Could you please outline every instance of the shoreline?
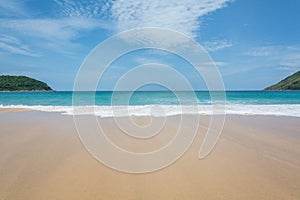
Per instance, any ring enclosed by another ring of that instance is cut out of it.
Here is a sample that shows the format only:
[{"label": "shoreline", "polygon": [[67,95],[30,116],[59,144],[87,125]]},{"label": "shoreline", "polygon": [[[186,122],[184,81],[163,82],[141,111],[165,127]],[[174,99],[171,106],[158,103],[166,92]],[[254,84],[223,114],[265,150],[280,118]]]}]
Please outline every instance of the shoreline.
[{"label": "shoreline", "polygon": [[300,104],[287,104],[255,105],[233,104],[228,104],[224,105],[156,105],[117,105],[113,106],[107,105],[101,106],[97,105],[91,106],[46,106],[40,105],[32,106],[20,105],[6,106],[0,105],[0,109],[9,110],[28,110],[46,112],[50,112],[59,113],[63,115],[93,115],[104,118],[109,117],[141,116],[152,116],[161,117],[165,116],[188,115],[205,115],[209,116],[218,115],[229,115],[252,116],[280,116],[295,117],[300,118],[300,113],[297,111],[300,110]]}]

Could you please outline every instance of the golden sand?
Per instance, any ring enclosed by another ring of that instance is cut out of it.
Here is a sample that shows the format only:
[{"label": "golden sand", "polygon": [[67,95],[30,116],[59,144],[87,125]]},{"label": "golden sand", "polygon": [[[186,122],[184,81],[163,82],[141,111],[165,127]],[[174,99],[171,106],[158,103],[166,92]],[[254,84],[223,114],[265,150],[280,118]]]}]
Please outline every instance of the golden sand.
[{"label": "golden sand", "polygon": [[1,108],[0,110],[0,114],[6,113],[9,112],[23,112],[30,111],[30,109],[22,108]]},{"label": "golden sand", "polygon": [[[136,175],[119,172],[111,169],[98,162],[83,147],[76,133],[72,117],[53,113],[31,112],[7,112],[0,115],[0,199],[22,200],[69,199],[165,199],[217,199],[226,199],[230,200],[239,199],[300,199],[300,118],[256,116],[229,116],[226,121],[223,133],[217,145],[211,154],[203,160],[198,160],[198,153],[208,121],[208,117],[202,119],[199,134],[190,149],[174,164],[162,170],[152,173]],[[111,131],[113,138],[117,141],[120,134],[110,119],[102,119],[106,130]],[[172,123],[164,130],[166,134],[165,139],[169,139],[168,134],[172,128]],[[176,116],[170,120],[176,122]],[[141,146],[148,146],[146,142]]]}]

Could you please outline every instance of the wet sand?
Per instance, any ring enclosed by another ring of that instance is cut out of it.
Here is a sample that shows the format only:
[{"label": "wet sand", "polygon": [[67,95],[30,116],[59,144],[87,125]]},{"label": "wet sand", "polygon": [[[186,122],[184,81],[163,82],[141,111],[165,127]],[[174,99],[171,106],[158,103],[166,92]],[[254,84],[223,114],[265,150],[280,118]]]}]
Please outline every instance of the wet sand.
[{"label": "wet sand", "polygon": [[[64,116],[57,113],[50,113],[30,111],[20,112],[12,112],[12,110],[0,111],[0,199],[22,200],[27,199],[130,199],[226,199],[230,200],[239,199],[300,199],[300,118],[267,116],[227,116],[223,132],[216,146],[209,156],[202,160],[198,160],[198,154],[209,120],[208,116],[202,117],[197,137],[189,150],[177,161],[169,167],[152,173],[142,174],[130,174],[119,172],[103,165],[92,157],[83,146],[78,136],[71,116]],[[100,119],[105,130],[109,132],[112,139],[121,146],[125,138],[115,126],[111,118]],[[164,129],[163,141],[169,139],[174,127],[177,123],[178,117],[169,117],[170,122]],[[140,145],[123,147],[147,151],[160,145],[154,146],[145,140]],[[149,118],[135,117],[139,123],[146,123]]]}]

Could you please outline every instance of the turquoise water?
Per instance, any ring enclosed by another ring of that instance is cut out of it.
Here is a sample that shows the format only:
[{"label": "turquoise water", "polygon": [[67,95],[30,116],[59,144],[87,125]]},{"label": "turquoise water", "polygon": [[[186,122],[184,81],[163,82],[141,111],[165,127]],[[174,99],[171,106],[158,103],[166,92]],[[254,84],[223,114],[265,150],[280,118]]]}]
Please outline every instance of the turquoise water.
[{"label": "turquoise water", "polygon": [[[129,101],[123,99],[130,93],[126,92],[114,92],[114,99],[112,104],[112,92],[97,92],[95,96],[95,104],[100,106],[119,105],[176,105],[180,104],[189,105],[194,105],[195,101],[192,100],[192,92],[179,92],[180,96],[186,97],[179,104],[179,101],[173,93],[168,91],[151,92],[137,91],[139,92],[134,92]],[[270,105],[293,104],[300,104],[300,91],[228,91],[226,95],[227,104],[257,105]],[[72,106],[72,92],[4,92],[0,94],[0,105],[5,106],[23,105],[28,106]],[[195,93],[197,97],[197,105],[209,105],[211,101],[209,92],[200,91]],[[80,105],[89,105],[87,99],[90,97],[91,93],[87,92],[78,93],[80,98]]]}]

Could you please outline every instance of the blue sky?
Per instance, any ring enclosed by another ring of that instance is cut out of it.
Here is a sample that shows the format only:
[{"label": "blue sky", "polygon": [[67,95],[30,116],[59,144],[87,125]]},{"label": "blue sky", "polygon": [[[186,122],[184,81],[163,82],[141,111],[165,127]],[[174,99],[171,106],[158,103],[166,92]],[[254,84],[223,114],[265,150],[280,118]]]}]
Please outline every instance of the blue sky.
[{"label": "blue sky", "polygon": [[[27,75],[44,81],[57,90],[72,90],[75,76],[82,62],[92,49],[102,41],[116,33],[138,27],[158,27],[172,29],[179,31],[193,38],[206,49],[216,64],[222,75],[226,90],[253,90],[262,89],[299,70],[300,66],[300,0],[275,0],[271,1],[251,0],[210,0],[166,1],[153,0],[149,1],[125,0],[84,1],[76,0],[0,0],[0,74]],[[113,64],[100,88],[107,89],[112,88],[116,80],[129,69],[139,64],[150,62],[165,63],[180,69],[192,83],[196,89],[202,89],[202,85],[193,81],[193,72],[174,56],[170,55],[165,55],[161,52],[153,52],[141,51],[129,55],[125,58],[119,59]]]}]

